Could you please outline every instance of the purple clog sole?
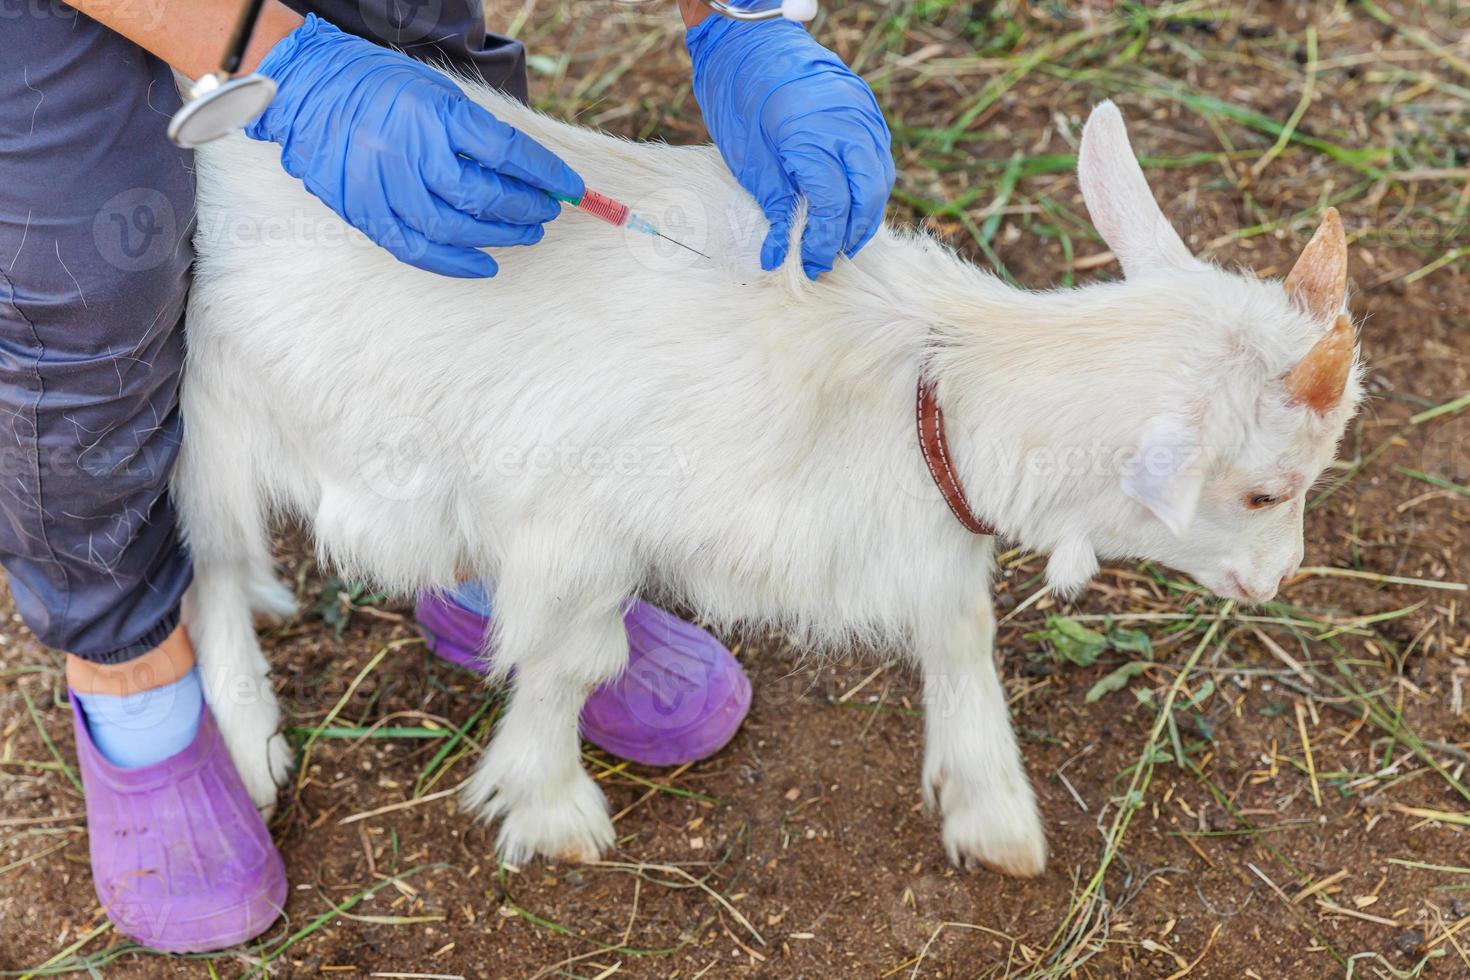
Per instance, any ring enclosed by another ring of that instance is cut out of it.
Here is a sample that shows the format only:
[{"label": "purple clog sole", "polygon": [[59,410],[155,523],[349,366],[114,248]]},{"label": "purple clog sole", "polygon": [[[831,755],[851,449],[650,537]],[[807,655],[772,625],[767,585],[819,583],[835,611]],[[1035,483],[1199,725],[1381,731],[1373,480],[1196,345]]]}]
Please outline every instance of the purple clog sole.
[{"label": "purple clog sole", "polygon": [[[750,682],[731,653],[707,632],[653,606],[637,600],[624,616],[630,649],[628,667],[619,676],[595,689],[581,714],[581,731],[587,740],[614,755],[650,766],[671,766],[705,759],[725,746],[735,734],[752,704]],[[479,653],[489,620],[441,595],[426,595],[414,608],[419,627],[433,653],[449,662],[482,673],[486,666]]]},{"label": "purple clog sole", "polygon": [[286,900],[287,880],[283,861],[240,779],[208,708],[204,708],[194,742],[177,754],[152,765],[126,769],[113,766],[95,748],[77,698],[72,694],[77,750],[84,785],[93,878],[98,899],[120,932],[147,946],[173,953],[215,951],[245,942],[263,933],[280,916]]}]

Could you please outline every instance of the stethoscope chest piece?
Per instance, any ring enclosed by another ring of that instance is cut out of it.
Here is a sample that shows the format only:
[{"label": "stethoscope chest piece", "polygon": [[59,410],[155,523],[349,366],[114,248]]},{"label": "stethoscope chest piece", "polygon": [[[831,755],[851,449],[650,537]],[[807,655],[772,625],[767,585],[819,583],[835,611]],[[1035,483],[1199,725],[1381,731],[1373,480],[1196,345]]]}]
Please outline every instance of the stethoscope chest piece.
[{"label": "stethoscope chest piece", "polygon": [[167,131],[168,137],[177,145],[186,148],[195,148],[243,127],[256,118],[270,103],[276,92],[275,81],[258,73],[227,80],[219,73],[210,73],[203,76],[190,87],[186,103],[171,117]]},{"label": "stethoscope chest piece", "polygon": [[265,0],[245,0],[218,70],[202,76],[190,86],[183,106],[171,117],[167,130],[168,138],[178,146],[191,149],[240,129],[256,118],[270,103],[276,94],[276,84],[270,77],[257,73],[234,77],[240,68]]},{"label": "stethoscope chest piece", "polygon": [[805,22],[813,20],[818,12],[818,0],[783,0],[773,6],[749,4],[749,0],[703,0],[706,6],[725,17],[740,21],[755,21],[768,20],[783,17],[791,21]]}]

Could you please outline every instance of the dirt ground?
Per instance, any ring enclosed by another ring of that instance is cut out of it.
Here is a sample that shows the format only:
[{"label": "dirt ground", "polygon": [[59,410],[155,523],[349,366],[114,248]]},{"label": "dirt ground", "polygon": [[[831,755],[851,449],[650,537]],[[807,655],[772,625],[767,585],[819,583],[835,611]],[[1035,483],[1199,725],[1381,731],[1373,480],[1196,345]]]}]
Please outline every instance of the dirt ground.
[{"label": "dirt ground", "polygon": [[[1340,208],[1354,242],[1351,273],[1371,396],[1310,502],[1307,569],[1265,608],[1234,609],[1157,566],[1109,566],[1075,603],[1041,595],[1040,558],[1006,553],[999,594],[1008,691],[1029,768],[1044,804],[1052,855],[1048,872],[1029,882],[953,870],[918,796],[922,722],[915,676],[871,660],[813,663],[777,636],[729,637],[755,686],[755,705],[740,735],[711,761],[666,772],[587,754],[616,814],[617,848],[597,865],[497,867],[492,831],[458,810],[450,790],[466,775],[495,715],[497,694],[425,653],[402,601],[377,597],[318,568],[299,532],[283,531],[277,553],[302,597],[302,616],[264,635],[302,768],[272,826],[293,880],[286,918],[254,945],[205,958],[163,958],[112,932],[94,898],[59,657],[38,647],[14,615],[0,637],[0,972],[118,976],[1035,977],[1470,977],[1470,720],[1465,701],[1470,679],[1470,312],[1470,14],[1449,3],[904,3],[830,2],[816,32],[870,78],[893,125],[901,175],[890,218],[923,225],[976,260],[1036,288],[1119,274],[1087,225],[1070,168],[1081,119],[1104,96],[1122,105],[1159,198],[1194,247],[1219,261],[1281,276],[1328,203]],[[665,4],[504,2],[490,12],[531,44],[534,97],[546,110],[636,138],[703,139],[673,12]]]}]

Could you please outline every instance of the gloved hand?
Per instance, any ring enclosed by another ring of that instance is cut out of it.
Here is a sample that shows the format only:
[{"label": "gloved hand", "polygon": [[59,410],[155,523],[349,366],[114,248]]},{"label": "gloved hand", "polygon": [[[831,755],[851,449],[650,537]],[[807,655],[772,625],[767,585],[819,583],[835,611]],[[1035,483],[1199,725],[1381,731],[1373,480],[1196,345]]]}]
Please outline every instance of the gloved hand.
[{"label": "gloved hand", "polygon": [[445,276],[493,277],[499,266],[478,248],[532,244],[542,239],[544,223],[556,217],[561,207],[546,191],[578,199],[584,191],[583,180],[553,153],[472,102],[447,78],[406,56],[341,31],[311,14],[305,23],[272,47],[258,68],[277,82],[278,94],[264,113],[244,130],[249,137],[281,144],[283,167],[350,224],[404,262]]},{"label": "gloved hand", "polygon": [[810,205],[800,252],[804,271],[812,279],[831,269],[838,254],[852,255],[864,246],[879,229],[895,174],[889,131],[870,88],[833,53],[816,42],[799,24],[786,20],[742,22],[712,15],[689,30],[685,38],[693,61],[693,88],[707,126],[731,171],[762,207],[771,227],[760,251],[762,267],[769,272],[785,262],[797,195],[804,195]]}]

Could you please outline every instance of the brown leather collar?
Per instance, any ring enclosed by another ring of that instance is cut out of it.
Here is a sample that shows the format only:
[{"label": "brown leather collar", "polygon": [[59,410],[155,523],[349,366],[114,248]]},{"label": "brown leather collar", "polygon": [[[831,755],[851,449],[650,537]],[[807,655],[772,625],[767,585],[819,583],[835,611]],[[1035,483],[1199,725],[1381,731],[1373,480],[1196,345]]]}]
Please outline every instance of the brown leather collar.
[{"label": "brown leather collar", "polygon": [[937,401],[934,384],[921,376],[917,385],[916,414],[919,444],[926,464],[934,481],[955,518],[969,531],[978,535],[996,536],[998,532],[991,524],[978,518],[970,507],[960,477],[952,465],[944,425],[944,414]]}]

